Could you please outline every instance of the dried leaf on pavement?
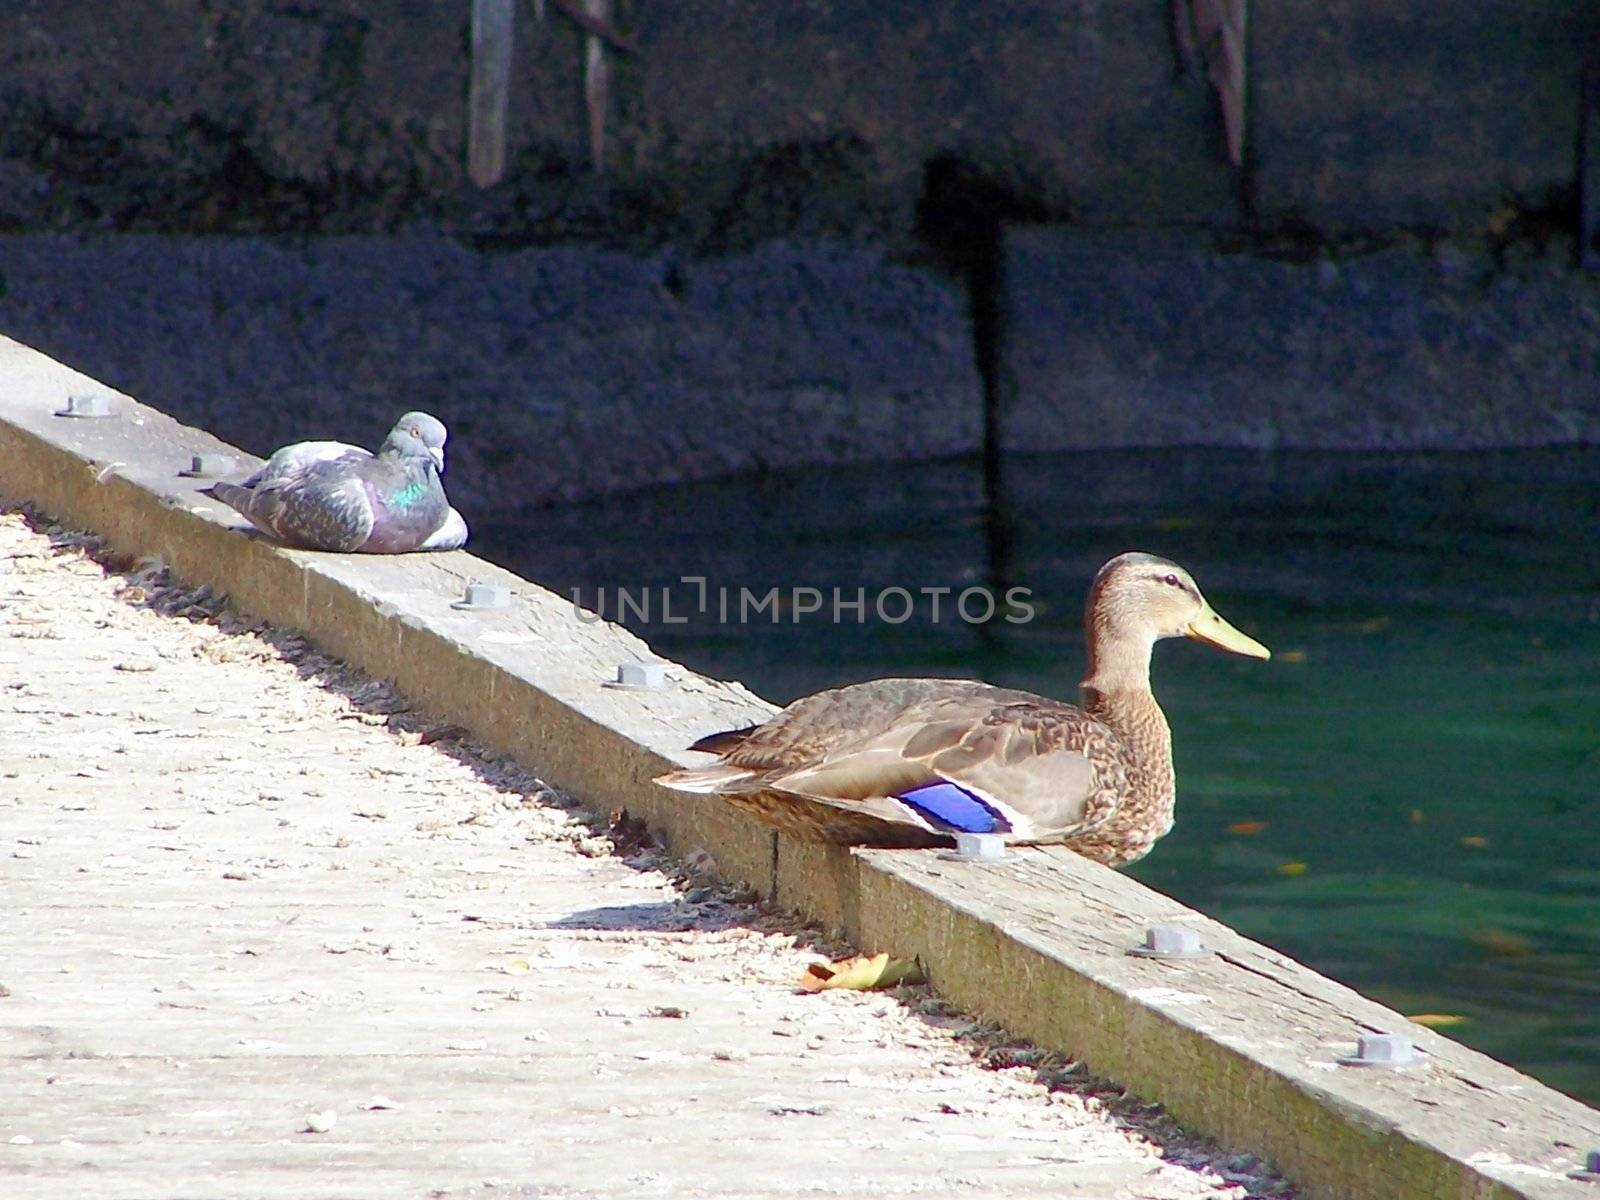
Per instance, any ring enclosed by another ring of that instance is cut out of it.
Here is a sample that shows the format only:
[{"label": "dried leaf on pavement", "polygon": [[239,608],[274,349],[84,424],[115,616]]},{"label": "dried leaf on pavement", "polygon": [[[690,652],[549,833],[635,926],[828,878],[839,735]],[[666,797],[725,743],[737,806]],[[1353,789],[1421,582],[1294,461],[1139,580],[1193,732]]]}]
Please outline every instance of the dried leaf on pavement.
[{"label": "dried leaf on pavement", "polygon": [[800,990],[811,992],[834,989],[872,990],[925,982],[925,975],[917,959],[891,959],[887,952],[872,956],[858,956],[831,963],[814,962],[808,965],[799,982]]}]

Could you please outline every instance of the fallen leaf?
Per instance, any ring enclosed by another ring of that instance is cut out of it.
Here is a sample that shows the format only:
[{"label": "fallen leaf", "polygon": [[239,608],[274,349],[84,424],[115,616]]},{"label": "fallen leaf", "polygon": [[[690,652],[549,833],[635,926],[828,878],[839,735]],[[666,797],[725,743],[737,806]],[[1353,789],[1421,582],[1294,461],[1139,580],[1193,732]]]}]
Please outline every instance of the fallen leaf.
[{"label": "fallen leaf", "polygon": [[1274,655],[1279,661],[1298,664],[1305,663],[1307,659],[1306,651],[1299,649],[1293,649],[1280,652]]},{"label": "fallen leaf", "polygon": [[1458,1014],[1428,1013],[1409,1015],[1408,1020],[1429,1028],[1451,1028],[1461,1026],[1469,1023],[1469,1018]]},{"label": "fallen leaf", "polygon": [[1410,813],[1410,820],[1413,825],[1417,825],[1423,823],[1426,819],[1423,811],[1419,808],[1413,808]]},{"label": "fallen leaf", "polygon": [[1460,843],[1464,846],[1475,848],[1483,848],[1487,847],[1489,843],[1487,838],[1481,836],[1474,835],[1460,837]]},{"label": "fallen leaf", "polygon": [[886,952],[873,956],[858,956],[831,963],[809,963],[798,984],[801,990],[811,992],[834,989],[871,990],[924,982],[926,977],[918,961],[914,959],[892,959]]},{"label": "fallen leaf", "polygon": [[1519,215],[1518,210],[1512,206],[1504,206],[1489,215],[1485,222],[1484,228],[1486,233],[1496,237],[1502,236],[1516,221]]},{"label": "fallen leaf", "polygon": [[1296,877],[1305,874],[1308,868],[1308,863],[1296,861],[1283,863],[1277,867],[1277,873],[1291,877]]},{"label": "fallen leaf", "polygon": [[1468,937],[1472,942],[1496,956],[1509,958],[1524,957],[1531,953],[1531,945],[1527,939],[1519,935],[1492,928],[1472,932]]},{"label": "fallen leaf", "polygon": [[1228,832],[1235,834],[1245,836],[1253,835],[1261,832],[1268,826],[1268,822],[1257,820],[1248,820],[1234,823],[1228,826]]},{"label": "fallen leaf", "polygon": [[610,812],[608,820],[611,840],[615,853],[624,857],[643,849],[653,848],[648,826],[643,820],[630,814],[624,806]]},{"label": "fallen leaf", "polygon": [[684,868],[693,875],[715,875],[717,868],[716,859],[705,849],[696,849],[686,856],[684,860]]}]

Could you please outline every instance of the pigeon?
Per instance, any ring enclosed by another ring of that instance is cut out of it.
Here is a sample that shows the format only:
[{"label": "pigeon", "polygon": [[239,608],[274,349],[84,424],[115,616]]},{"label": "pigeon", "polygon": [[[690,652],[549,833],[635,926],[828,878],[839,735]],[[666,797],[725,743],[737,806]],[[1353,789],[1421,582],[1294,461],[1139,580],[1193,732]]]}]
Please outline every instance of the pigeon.
[{"label": "pigeon", "polygon": [[278,449],[256,472],[240,483],[218,483],[202,492],[230,506],[278,542],[297,548],[344,552],[389,553],[458,548],[467,541],[468,529],[460,513],[449,505],[439,476],[444,467],[445,425],[425,412],[408,412],[399,419],[375,455],[356,446],[330,441],[301,442]]}]

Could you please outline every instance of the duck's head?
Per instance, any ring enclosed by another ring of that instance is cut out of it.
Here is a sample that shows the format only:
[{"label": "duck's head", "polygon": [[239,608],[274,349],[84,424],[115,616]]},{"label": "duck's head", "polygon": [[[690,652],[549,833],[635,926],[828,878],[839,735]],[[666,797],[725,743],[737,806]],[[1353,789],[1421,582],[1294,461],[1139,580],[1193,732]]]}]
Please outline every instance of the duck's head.
[{"label": "duck's head", "polygon": [[1124,641],[1148,647],[1157,639],[1183,636],[1202,641],[1227,651],[1261,659],[1271,658],[1269,649],[1227,622],[1211,608],[1187,570],[1171,561],[1146,553],[1128,552],[1111,559],[1099,570],[1090,593],[1086,620],[1091,644],[1106,641]]},{"label": "duck's head", "polygon": [[448,435],[443,423],[428,413],[413,410],[403,415],[388,434],[380,451],[388,451],[406,458],[431,458],[440,474],[445,470],[444,446]]}]

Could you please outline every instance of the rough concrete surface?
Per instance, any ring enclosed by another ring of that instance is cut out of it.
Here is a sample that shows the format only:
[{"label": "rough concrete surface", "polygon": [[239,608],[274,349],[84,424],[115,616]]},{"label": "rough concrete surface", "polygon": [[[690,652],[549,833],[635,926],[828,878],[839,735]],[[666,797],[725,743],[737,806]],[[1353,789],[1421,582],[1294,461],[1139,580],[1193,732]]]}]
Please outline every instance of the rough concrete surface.
[{"label": "rough concrete surface", "polygon": [[1181,232],[1103,233],[1060,227],[1011,229],[1005,250],[1010,309],[1004,363],[1016,390],[1004,437],[1010,447],[1029,450],[1131,446],[1193,445],[1339,449],[1458,448],[1577,443],[1600,441],[1600,395],[1594,370],[1600,359],[1600,279],[1569,268],[1570,242],[1553,241],[1518,261],[1496,264],[1486,252],[1468,253],[1457,245],[1394,245],[1373,253],[1279,261],[1221,251],[1211,238]]},{"label": "rough concrete surface", "polygon": [[956,154],[1015,189],[1099,215],[1225,219],[1233,212],[1233,176],[1218,150],[1217,121],[1204,86],[1178,82],[1163,8],[1012,0],[1004,6],[816,0],[804,5],[616,5],[617,24],[637,42],[636,53],[609,53],[608,178],[592,173],[584,95],[585,35],[556,9],[540,24],[519,4],[508,113],[509,169],[504,185],[482,194],[465,183],[469,5],[321,0],[292,5],[246,0],[214,8],[144,2],[107,7],[89,0],[20,0],[0,13],[0,179],[9,170],[17,186],[0,190],[0,226],[184,231],[377,231],[418,216],[540,240],[586,237],[614,244],[670,236],[717,248],[796,231],[894,230],[904,237],[930,160]]},{"label": "rough concrete surface", "polygon": [[254,238],[0,236],[0,330],[257,454],[305,437],[331,437],[371,446],[408,407],[431,410],[451,427],[448,492],[470,521],[475,509],[521,505],[765,466],[958,454],[976,447],[983,413],[964,298],[935,274],[889,263],[881,253],[830,243],[774,243],[748,254],[699,261],[562,247],[482,254],[444,237],[332,238],[301,243]]},{"label": "rough concrete surface", "polygon": [[615,19],[638,49],[609,55],[613,80],[606,106],[611,178],[590,171],[581,31],[554,7],[541,24],[520,4],[510,92],[508,181],[486,195],[464,186],[469,5],[365,0],[239,0],[223,5],[77,0],[16,0],[0,9],[0,183],[0,226],[182,230],[375,231],[419,215],[533,237],[618,241],[667,235],[716,246],[801,230],[905,232],[929,162],[957,156],[1012,194],[1037,199],[1054,213],[1114,222],[1227,224],[1241,216],[1369,227],[1400,222],[1459,228],[1511,196],[1539,205],[1571,184],[1580,61],[1598,23],[1589,0],[1500,0],[1444,6],[1373,0],[1303,0],[1252,7],[1247,38],[1251,144],[1247,179],[1226,164],[1215,101],[1198,73],[1181,78],[1167,4],[818,0],[801,5],[616,3]]},{"label": "rough concrete surface", "polygon": [[1296,221],[1324,228],[1373,229],[1388,226],[1461,230],[1479,228],[1492,211],[1511,201],[1537,209],[1571,209],[1581,76],[1585,55],[1600,62],[1600,9],[1585,0],[1491,0],[1443,5],[1365,0],[1281,0],[1250,6],[1250,98],[1255,212],[1268,221]]},{"label": "rough concrete surface", "polygon": [[1252,1160],[1222,1160],[1064,1064],[975,1027],[928,993],[797,995],[792,986],[810,955],[759,912],[691,879],[681,887],[627,824],[600,838],[534,778],[289,636],[230,615],[210,595],[177,587],[155,562],[102,564],[97,541],[0,509],[0,840],[7,894],[0,920],[0,1188],[8,1197],[530,1196],[1063,1195],[1170,1198],[1290,1194]]}]

